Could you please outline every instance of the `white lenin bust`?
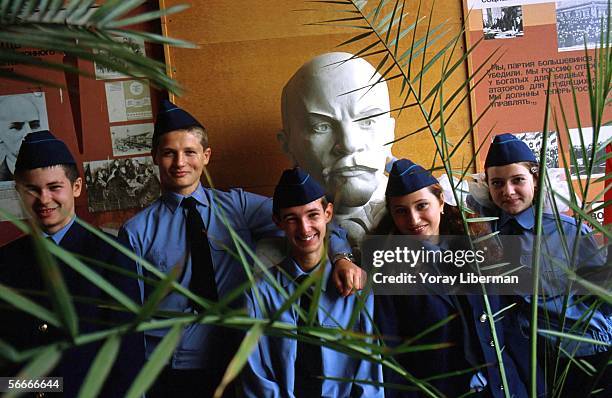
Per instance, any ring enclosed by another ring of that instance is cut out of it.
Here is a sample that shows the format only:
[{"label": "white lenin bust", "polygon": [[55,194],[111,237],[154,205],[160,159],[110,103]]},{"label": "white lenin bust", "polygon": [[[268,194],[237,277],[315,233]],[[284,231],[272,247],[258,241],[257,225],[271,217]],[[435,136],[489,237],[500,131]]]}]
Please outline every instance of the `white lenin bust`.
[{"label": "white lenin bust", "polygon": [[384,192],[388,181],[384,173],[387,161],[391,159],[391,145],[385,145],[394,139],[395,120],[389,115],[390,105],[387,85],[371,64],[360,58],[349,59],[354,55],[347,53],[335,52],[319,55],[305,64],[291,77],[282,92],[282,110],[283,128],[278,137],[284,151],[292,160],[318,180],[324,187],[330,199],[334,201],[335,219],[348,233],[352,246],[358,246],[366,233],[377,224],[384,211]]}]

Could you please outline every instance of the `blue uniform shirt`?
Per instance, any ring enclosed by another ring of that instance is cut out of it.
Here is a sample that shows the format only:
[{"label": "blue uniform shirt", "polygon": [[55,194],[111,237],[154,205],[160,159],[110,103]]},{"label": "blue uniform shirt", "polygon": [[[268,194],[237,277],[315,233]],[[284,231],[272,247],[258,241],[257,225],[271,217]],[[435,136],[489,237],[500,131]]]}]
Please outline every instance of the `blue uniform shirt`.
[{"label": "blue uniform shirt", "polygon": [[[257,398],[266,397],[294,397],[293,390],[295,379],[301,375],[295,375],[295,365],[297,345],[296,339],[267,336],[262,336],[255,350],[248,359],[248,363],[243,372],[243,385],[247,397]],[[341,297],[329,280],[331,267],[329,261],[325,266],[322,283],[322,290],[319,303],[318,318],[322,327],[337,328],[346,328],[349,324],[352,312],[358,300],[355,295],[345,298]],[[352,357],[321,346],[324,376],[351,379],[369,380],[382,383],[382,367],[378,364]],[[384,397],[382,388],[373,385],[324,379],[322,385],[322,397]],[[271,313],[283,307],[285,299],[269,282],[262,280],[257,285],[265,312],[259,306],[255,300],[253,291],[247,292],[247,302],[250,313],[253,317],[261,319],[267,318],[266,313]],[[296,288],[295,279],[305,274],[292,258],[287,258],[279,265],[286,273],[277,270],[275,274],[276,281],[284,288],[288,295],[292,295]],[[359,318],[353,328],[356,332],[372,334],[373,297],[369,295]],[[281,314],[278,321],[297,326],[298,316],[295,306]]]},{"label": "blue uniform shirt", "polygon": [[[218,294],[221,298],[247,280],[242,263],[229,251],[236,251],[229,231],[224,223],[224,218],[245,243],[253,248],[256,241],[263,237],[283,236],[272,220],[272,199],[236,189],[227,192],[206,188],[201,185],[190,195],[198,201],[197,208],[207,229]],[[191,277],[191,262],[186,234],[186,210],[179,205],[185,196],[167,191],[156,201],[125,223],[119,234],[120,241],[138,255],[153,264],[161,271],[166,273],[175,267],[183,268],[179,282],[187,288]],[[228,336],[235,337],[239,343],[240,336],[227,329],[208,325],[190,324],[186,328],[171,360],[171,367],[178,369],[193,369],[223,366],[223,360],[214,361],[206,360],[221,355],[234,355],[229,349],[219,351],[224,347],[228,347]],[[179,293],[170,293],[159,305],[160,310],[192,312],[189,300]],[[166,333],[166,329],[145,332],[147,358]],[[330,240],[331,252],[351,251],[343,230],[335,230],[336,238]],[[139,274],[148,275],[141,266],[137,265]],[[141,295],[144,300],[145,289],[141,280]]]},{"label": "blue uniform shirt", "polygon": [[75,221],[76,217],[77,216],[73,216],[68,224],[56,232],[54,234],[50,235],[44,232],[41,234],[45,237],[50,237],[55,243],[59,245],[63,238],[71,227]]},{"label": "blue uniform shirt", "polygon": [[[580,239],[573,269],[589,267],[600,267],[606,264],[605,251],[600,250],[590,231],[585,225],[578,226],[574,218],[561,214],[559,219],[548,213],[543,213],[542,224],[542,255],[540,266],[543,276],[541,280],[543,289],[551,289],[551,294],[547,297],[539,296],[538,303],[539,307],[547,311],[548,317],[543,313],[544,317],[539,324],[541,328],[559,330],[559,317],[563,307],[564,295],[559,292],[559,287],[564,285],[567,275],[561,264],[569,267],[572,262],[572,252],[576,238]],[[505,235],[520,235],[522,251],[520,260],[522,265],[531,267],[535,232],[535,209],[531,207],[516,215],[510,215],[500,210],[496,213],[486,209],[482,214],[496,215],[500,218],[493,223],[493,230]],[[598,310],[594,311],[585,332],[584,337],[610,344],[612,343],[612,317],[609,307],[605,306]],[[568,299],[568,307],[565,313],[566,319],[566,332],[579,319],[588,319],[590,302],[580,301],[573,293]],[[562,340],[562,347],[571,354],[576,348],[576,355],[580,357],[607,351],[607,346],[576,342],[571,340]],[[521,311],[517,316],[519,324],[524,331],[529,331],[529,314]],[[580,335],[584,325],[570,332],[576,335]],[[524,302],[531,303],[531,296],[523,296]],[[564,252],[563,240],[565,240],[569,253]],[[561,284],[554,286],[555,281]]]}]

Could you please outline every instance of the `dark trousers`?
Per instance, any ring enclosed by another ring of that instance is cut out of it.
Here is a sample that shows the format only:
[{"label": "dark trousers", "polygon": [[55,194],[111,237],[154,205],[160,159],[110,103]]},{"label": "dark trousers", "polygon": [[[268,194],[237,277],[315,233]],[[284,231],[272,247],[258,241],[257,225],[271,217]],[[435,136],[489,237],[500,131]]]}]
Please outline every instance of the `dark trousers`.
[{"label": "dark trousers", "polygon": [[[165,367],[158,377],[155,383],[146,394],[147,398],[212,398],[217,387],[220,383],[223,374],[220,372],[215,374],[199,369],[174,369],[170,367]],[[236,398],[235,386],[233,382],[225,390],[223,398]]]},{"label": "dark trousers", "polygon": [[[594,355],[580,358],[580,360],[584,360],[590,363],[598,371],[605,368],[604,372],[600,375],[590,376],[586,374],[574,364],[571,365],[562,391],[561,397],[568,398],[588,397],[593,392],[599,391],[593,397],[612,397],[612,366],[606,366],[611,357],[611,353],[607,352],[603,352]],[[561,369],[564,369],[568,361],[563,359]]]}]

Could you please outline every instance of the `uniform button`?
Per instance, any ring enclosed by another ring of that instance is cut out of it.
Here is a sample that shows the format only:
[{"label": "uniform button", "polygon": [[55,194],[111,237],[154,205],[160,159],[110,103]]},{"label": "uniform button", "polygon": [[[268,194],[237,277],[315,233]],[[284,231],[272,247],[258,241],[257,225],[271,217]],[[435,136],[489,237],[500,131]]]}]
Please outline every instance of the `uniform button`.
[{"label": "uniform button", "polygon": [[46,333],[48,329],[48,325],[45,323],[38,325],[38,330],[44,333],[45,331]]},{"label": "uniform button", "polygon": [[485,313],[481,314],[481,315],[479,319],[481,323],[482,323],[486,322],[487,318],[487,317],[486,313]]},{"label": "uniform button", "polygon": [[503,385],[501,385],[500,384],[499,389],[503,391],[504,389]]},{"label": "uniform button", "polygon": [[493,347],[495,346],[495,344],[494,340],[491,340],[489,343],[490,346]]}]

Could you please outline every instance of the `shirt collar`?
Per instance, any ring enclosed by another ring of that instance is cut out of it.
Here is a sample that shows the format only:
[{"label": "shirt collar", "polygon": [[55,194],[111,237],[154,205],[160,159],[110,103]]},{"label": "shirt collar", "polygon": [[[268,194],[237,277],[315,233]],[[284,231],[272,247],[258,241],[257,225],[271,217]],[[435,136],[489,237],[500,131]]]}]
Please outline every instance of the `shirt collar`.
[{"label": "shirt collar", "polygon": [[[281,262],[280,267],[282,269],[281,282],[282,286],[285,288],[292,284],[295,284],[295,281],[302,276],[307,276],[313,272],[317,271],[322,264],[317,265],[314,269],[307,273],[302,270],[292,257],[287,257]],[[322,290],[326,291],[330,276],[332,267],[329,261],[326,261],[325,266],[323,273],[322,286]]]},{"label": "shirt collar", "polygon": [[53,234],[48,234],[42,231],[42,235],[45,237],[50,237],[55,243],[59,245],[65,235],[75,221],[76,217],[76,215],[74,215],[68,224],[63,227],[58,231]]},{"label": "shirt collar", "polygon": [[203,186],[199,183],[198,186],[194,192],[190,195],[185,196],[171,191],[164,192],[162,196],[162,200],[170,210],[174,213],[176,209],[180,206],[182,200],[186,197],[192,197],[198,201],[201,205],[208,206],[209,202],[206,196]]},{"label": "shirt collar", "polygon": [[535,213],[532,205],[522,212],[516,215],[511,215],[507,213],[502,211],[500,216],[499,223],[499,229],[501,230],[510,220],[514,219],[522,228],[526,230],[532,230],[535,224]]}]

